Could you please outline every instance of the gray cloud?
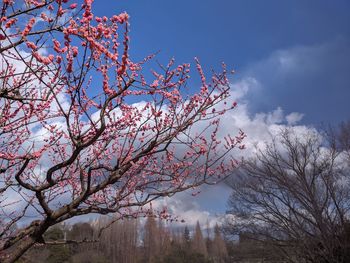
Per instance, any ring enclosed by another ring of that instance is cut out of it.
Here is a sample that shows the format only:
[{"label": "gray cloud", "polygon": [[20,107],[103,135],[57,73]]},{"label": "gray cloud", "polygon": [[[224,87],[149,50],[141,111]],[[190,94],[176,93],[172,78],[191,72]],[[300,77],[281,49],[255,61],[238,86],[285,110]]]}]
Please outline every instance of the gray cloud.
[{"label": "gray cloud", "polygon": [[304,122],[317,124],[322,121],[335,123],[342,120],[349,118],[350,108],[349,104],[350,92],[350,38],[339,37],[331,41],[320,45],[306,46],[298,46],[287,49],[275,51],[265,59],[254,63],[240,73],[240,79],[254,78],[257,84],[251,87],[248,97],[250,102],[249,107],[252,112],[270,111],[280,106],[287,112],[297,111],[305,114]]}]

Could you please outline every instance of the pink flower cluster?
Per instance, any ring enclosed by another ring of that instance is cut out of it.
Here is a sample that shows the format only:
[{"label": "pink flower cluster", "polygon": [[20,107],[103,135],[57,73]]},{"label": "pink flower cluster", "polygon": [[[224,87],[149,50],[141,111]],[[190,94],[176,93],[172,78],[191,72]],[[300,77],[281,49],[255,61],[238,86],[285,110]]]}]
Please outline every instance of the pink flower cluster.
[{"label": "pink flower cluster", "polygon": [[22,37],[24,38],[29,34],[33,27],[36,21],[36,19],[35,18],[31,18],[25,27],[22,33]]}]

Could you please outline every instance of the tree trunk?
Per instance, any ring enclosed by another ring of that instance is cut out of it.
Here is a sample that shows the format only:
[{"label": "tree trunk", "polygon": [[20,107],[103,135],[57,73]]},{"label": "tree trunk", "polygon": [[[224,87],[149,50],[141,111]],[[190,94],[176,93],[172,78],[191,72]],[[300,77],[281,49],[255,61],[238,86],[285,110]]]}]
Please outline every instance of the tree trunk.
[{"label": "tree trunk", "polygon": [[11,263],[15,262],[28,250],[36,243],[45,243],[44,238],[43,240],[43,235],[49,227],[56,223],[47,219],[42,221],[36,221],[36,224],[23,238],[7,248],[3,249],[0,253],[0,263]]},{"label": "tree trunk", "polygon": [[13,248],[13,247],[3,250],[0,256],[0,262],[5,263],[12,263],[19,259],[24,253],[36,243],[36,240],[32,237],[26,237],[26,238]]}]

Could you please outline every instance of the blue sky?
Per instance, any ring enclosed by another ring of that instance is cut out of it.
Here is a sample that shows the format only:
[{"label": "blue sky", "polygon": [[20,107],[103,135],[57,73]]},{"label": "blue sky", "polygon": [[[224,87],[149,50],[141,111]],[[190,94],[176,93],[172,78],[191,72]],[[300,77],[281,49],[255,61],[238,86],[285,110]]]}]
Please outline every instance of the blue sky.
[{"label": "blue sky", "polygon": [[[248,146],[268,140],[270,134],[287,125],[295,125],[300,130],[309,129],[311,125],[316,127],[322,122],[336,124],[343,120],[350,120],[350,0],[344,0],[199,0],[95,0],[93,7],[96,16],[110,16],[126,11],[131,17],[131,41],[130,52],[133,59],[137,61],[155,52],[160,51],[156,59],[165,64],[174,56],[178,63],[194,63],[193,57],[198,57],[207,73],[212,69],[219,69],[223,61],[231,68],[235,69],[237,73],[232,79],[233,98],[239,102],[235,112],[223,117],[223,132],[235,134],[238,126],[248,134]],[[215,222],[217,214],[224,214],[230,189],[223,184],[212,187],[205,186],[201,188],[202,193],[196,197],[192,197],[191,192],[178,194],[174,198],[162,200],[158,205],[168,205],[175,214],[184,217],[189,224],[194,224],[198,218],[205,224],[207,219]],[[192,88],[197,90],[200,84],[193,72]],[[249,154],[251,146],[245,151]]]},{"label": "blue sky", "polygon": [[[173,56],[178,63],[193,62],[193,58],[197,56],[206,70],[218,69],[223,61],[231,68],[235,69],[237,73],[232,79],[233,89],[237,89],[236,95],[239,105],[237,117],[233,117],[227,121],[242,127],[250,137],[257,141],[265,139],[267,135],[276,125],[295,124],[294,120],[299,120],[299,125],[312,125],[317,127],[322,122],[336,124],[343,120],[348,120],[350,111],[350,1],[344,0],[295,0],[291,1],[271,0],[179,0],[175,1],[155,0],[132,0],[118,1],[96,0],[94,4],[95,15],[108,16],[125,11],[131,16],[131,44],[130,51],[133,58],[138,60],[154,52],[161,51],[156,59],[165,64]],[[175,213],[186,215],[188,220],[209,217],[225,211],[226,201],[230,191],[224,184],[214,187],[205,187],[198,198],[191,198],[190,193],[183,193],[165,203],[174,208]],[[199,86],[194,77],[193,87]]]},{"label": "blue sky", "polygon": [[[270,111],[279,106],[286,112],[298,111],[304,114],[303,122],[307,124],[318,124],[322,121],[336,123],[349,117],[350,107],[348,101],[350,97],[350,31],[350,2],[346,0],[327,1],[323,0],[299,0],[291,1],[269,0],[265,1],[255,0],[190,0],[166,1],[162,0],[132,1],[114,1],[100,0],[93,3],[97,15],[107,15],[127,11],[131,17],[131,54],[135,59],[139,59],[153,52],[160,51],[157,59],[165,64],[173,55],[178,63],[193,62],[193,57],[197,55],[208,72],[211,68],[218,69],[222,61],[238,72],[232,82],[249,76],[258,79],[259,88],[251,88],[246,97],[249,101],[250,112]],[[278,54],[282,53],[297,57],[294,68],[287,72],[280,72]]]}]

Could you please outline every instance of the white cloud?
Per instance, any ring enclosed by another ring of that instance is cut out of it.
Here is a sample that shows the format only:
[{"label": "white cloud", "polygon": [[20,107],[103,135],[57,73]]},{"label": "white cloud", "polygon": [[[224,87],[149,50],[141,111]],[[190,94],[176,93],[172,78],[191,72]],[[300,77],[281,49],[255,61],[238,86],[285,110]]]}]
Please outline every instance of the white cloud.
[{"label": "white cloud", "polygon": [[295,112],[294,112],[290,113],[290,114],[286,116],[286,118],[288,125],[294,125],[298,123],[300,121],[301,121],[304,115],[304,114],[299,113]]},{"label": "white cloud", "polygon": [[[228,134],[236,134],[238,129],[242,129],[248,136],[245,140],[246,150],[234,152],[236,158],[253,156],[255,150],[255,146],[262,146],[281,130],[294,124],[293,128],[297,134],[315,130],[310,127],[302,125],[297,125],[302,118],[304,114],[296,112],[293,112],[286,115],[280,106],[270,112],[263,112],[252,114],[249,110],[249,99],[247,98],[250,91],[259,88],[261,84],[254,77],[249,77],[240,80],[232,85],[231,96],[228,103],[235,101],[239,102],[237,108],[229,112],[222,117],[219,135],[217,136],[222,137]],[[159,208],[166,206],[172,214],[184,220],[186,225],[194,226],[198,220],[205,227],[208,221],[211,228],[218,222],[219,226],[225,217],[226,203],[231,192],[229,187],[222,182],[214,186],[203,186],[199,188],[200,194],[193,198],[190,191],[177,194],[173,197],[160,200],[154,202],[155,207]]]},{"label": "white cloud", "polygon": [[[306,126],[298,126],[298,122],[303,118],[304,113],[293,112],[285,114],[281,106],[266,112],[261,112],[254,114],[250,111],[251,102],[248,95],[252,92],[260,91],[266,88],[258,77],[251,74],[232,84],[231,96],[228,102],[229,105],[234,101],[238,102],[237,108],[223,116],[221,122],[219,137],[227,136],[227,134],[236,135],[239,129],[242,129],[247,135],[245,142],[247,149],[243,151],[237,151],[233,154],[239,159],[242,156],[247,157],[254,153],[254,146],[263,144],[271,139],[271,135],[275,134],[280,130],[290,125],[294,125],[294,129],[298,132],[303,132],[311,129]],[[185,224],[194,225],[198,220],[202,225],[206,225],[208,221],[211,228],[224,217],[225,205],[231,190],[223,184],[219,185],[199,188],[201,194],[193,198],[190,191],[178,194],[171,198],[166,198],[154,202],[154,206],[160,208],[165,205],[173,215],[185,220]],[[277,61],[282,71],[289,71],[295,64],[295,58],[288,52],[283,53],[278,53],[277,59],[271,58],[273,62]],[[59,99],[61,104],[66,109],[70,106],[63,95]],[[133,107],[141,108],[145,106],[145,102],[133,103]],[[43,128],[34,133],[37,136],[41,135],[43,140],[45,136]],[[63,129],[66,128],[65,123],[61,123],[54,119],[51,124],[56,123]],[[94,121],[98,121],[99,111],[91,115]],[[116,110],[116,116],[121,115],[120,111]],[[52,107],[57,107],[57,105],[52,105]]]},{"label": "white cloud", "polygon": [[186,225],[193,228],[198,221],[204,229],[205,227],[213,228],[217,223],[221,225],[222,219],[222,215],[211,212],[209,207],[205,207],[201,206],[199,202],[201,198],[200,195],[194,198],[189,191],[187,192],[179,193],[172,197],[163,198],[153,202],[152,207],[155,209],[161,209],[165,207],[172,216],[178,221],[169,223],[172,227],[180,227]]}]

